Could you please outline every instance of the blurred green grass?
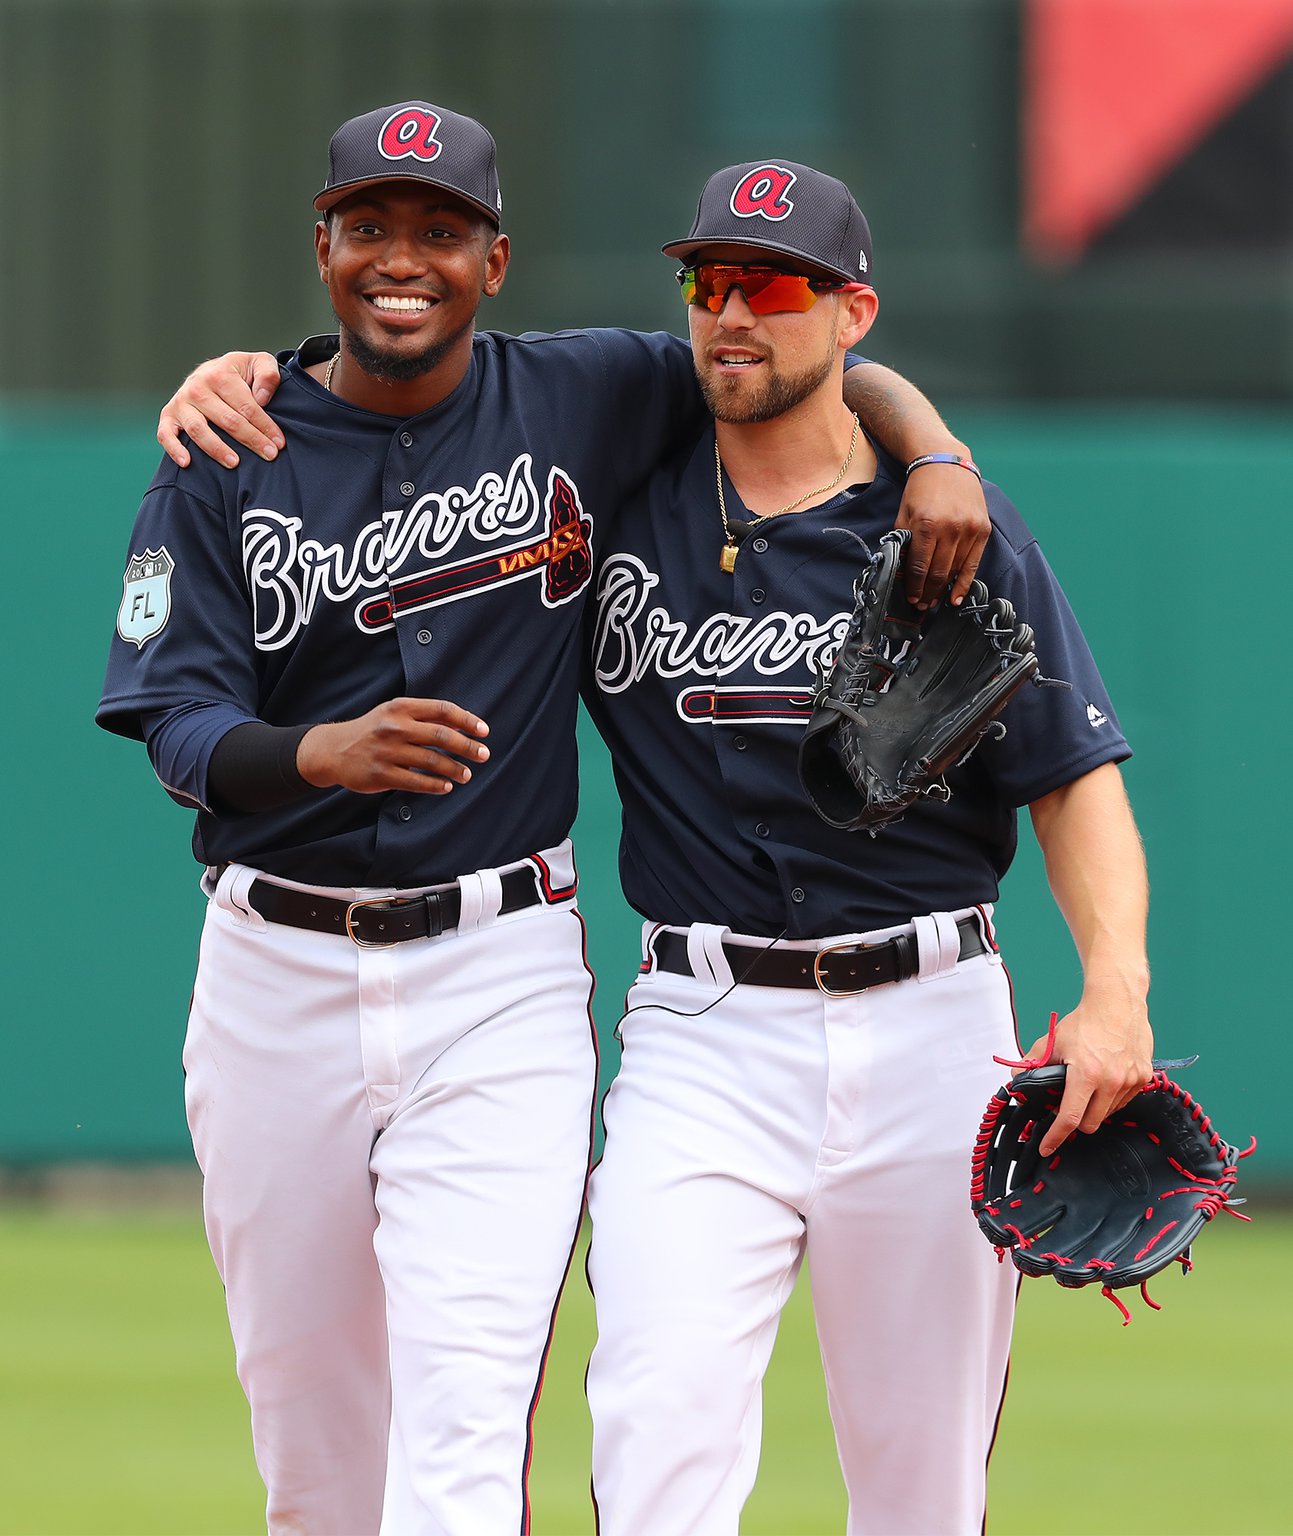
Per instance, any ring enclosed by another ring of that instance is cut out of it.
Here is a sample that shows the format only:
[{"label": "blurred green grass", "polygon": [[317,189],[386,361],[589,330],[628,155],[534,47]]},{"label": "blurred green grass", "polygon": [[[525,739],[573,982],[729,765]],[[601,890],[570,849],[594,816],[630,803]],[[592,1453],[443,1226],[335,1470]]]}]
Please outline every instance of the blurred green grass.
[{"label": "blurred green grass", "polygon": [[[991,1474],[990,1529],[997,1536],[1289,1536],[1293,1531],[1289,1478],[1289,1391],[1293,1353],[1287,1298],[1293,1263],[1293,1218],[1259,1203],[1252,1226],[1221,1220],[1203,1236],[1195,1274],[1166,1273],[1152,1289],[1165,1310],[1153,1314],[1135,1300],[1130,1328],[1095,1292],[1070,1294],[1044,1281],[1024,1286],[1008,1401]],[[244,1402],[234,1376],[220,1290],[195,1213],[99,1213],[12,1207],[0,1217],[0,1536],[250,1536],[263,1528],[261,1492],[250,1454]],[[826,1413],[806,1286],[802,1283],[786,1312],[767,1384],[764,1464],[742,1527],[743,1536],[840,1536],[845,1505]],[[538,1420],[532,1486],[535,1536],[590,1536],[593,1526],[587,1487],[588,1423],[581,1382],[594,1323],[578,1260],[561,1313]]]}]

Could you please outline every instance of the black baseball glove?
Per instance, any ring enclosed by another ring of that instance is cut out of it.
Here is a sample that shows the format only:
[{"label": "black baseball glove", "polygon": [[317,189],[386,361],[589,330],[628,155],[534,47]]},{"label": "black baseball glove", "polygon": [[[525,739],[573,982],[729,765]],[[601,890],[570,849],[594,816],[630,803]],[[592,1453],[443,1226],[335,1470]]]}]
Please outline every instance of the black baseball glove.
[{"label": "black baseball glove", "polygon": [[1057,1111],[1064,1091],[1066,1067],[1061,1063],[1022,1071],[993,1095],[983,1116],[972,1159],[971,1204],[983,1234],[1026,1275],[1052,1275],[1065,1288],[1097,1283],[1128,1319],[1127,1309],[1112,1294],[1115,1289],[1138,1284],[1152,1307],[1144,1282],[1174,1261],[1190,1269],[1189,1247],[1207,1221],[1233,1204],[1238,1159],[1254,1150],[1255,1140],[1243,1153],[1221,1139],[1193,1097],[1160,1069],[1131,1103],[1107,1119],[1094,1134],[1076,1133],[1043,1163],[1038,1148]]},{"label": "black baseball glove", "polygon": [[919,796],[950,797],[944,773],[965,760],[986,733],[1004,735],[1005,726],[995,718],[1026,680],[1040,681],[1033,632],[1005,599],[992,597],[978,579],[959,608],[944,602],[925,612],[908,604],[898,576],[909,533],[889,531],[854,584],[855,608],[832,668],[820,678],[799,755],[800,781],[814,808],[833,827],[871,830],[898,819]]}]

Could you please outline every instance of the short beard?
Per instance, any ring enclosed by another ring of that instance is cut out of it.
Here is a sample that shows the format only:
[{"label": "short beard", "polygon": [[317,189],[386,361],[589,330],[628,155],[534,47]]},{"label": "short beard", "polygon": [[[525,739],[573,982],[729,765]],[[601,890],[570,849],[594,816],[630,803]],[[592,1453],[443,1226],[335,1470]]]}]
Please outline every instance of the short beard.
[{"label": "short beard", "polygon": [[469,320],[451,335],[438,340],[421,353],[410,355],[385,353],[377,349],[338,321],[346,352],[365,374],[381,382],[390,384],[407,382],[417,379],[434,370],[473,327],[475,320]]},{"label": "short beard", "polygon": [[835,364],[836,353],[833,345],[830,352],[819,364],[792,375],[779,372],[769,365],[767,375],[758,390],[746,396],[738,395],[734,382],[696,369],[697,379],[707,407],[716,420],[732,424],[756,424],[771,421],[787,413],[814,393],[830,376]]}]

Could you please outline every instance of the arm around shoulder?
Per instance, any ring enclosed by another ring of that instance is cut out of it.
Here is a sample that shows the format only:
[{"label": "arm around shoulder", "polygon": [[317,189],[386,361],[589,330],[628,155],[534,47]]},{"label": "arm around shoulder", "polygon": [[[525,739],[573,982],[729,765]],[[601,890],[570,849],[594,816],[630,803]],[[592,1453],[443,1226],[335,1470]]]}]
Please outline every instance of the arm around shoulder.
[{"label": "arm around shoulder", "polygon": [[858,414],[869,435],[904,467],[912,466],[903,495],[897,526],[910,529],[912,540],[903,566],[908,600],[927,608],[951,589],[951,602],[959,604],[968,592],[992,529],[980,480],[967,446],[953,435],[930,400],[915,386],[888,367],[868,362],[846,369],[843,395],[848,406]]},{"label": "arm around shoulder", "polygon": [[281,381],[277,360],[267,352],[232,352],[203,363],[192,372],[163,408],[158,421],[157,440],[168,456],[183,468],[189,464],[191,455],[179,438],[185,432],[194,446],[213,460],[231,469],[239,464],[239,456],[212,430],[215,426],[266,460],[272,460],[285,443],[281,431],[261,407],[269,401]]}]

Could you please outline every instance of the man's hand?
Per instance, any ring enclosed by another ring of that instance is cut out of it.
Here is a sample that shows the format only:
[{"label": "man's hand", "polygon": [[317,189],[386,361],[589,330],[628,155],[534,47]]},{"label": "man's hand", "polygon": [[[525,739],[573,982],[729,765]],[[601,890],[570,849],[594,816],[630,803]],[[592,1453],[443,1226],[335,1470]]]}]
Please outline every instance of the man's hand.
[{"label": "man's hand", "polygon": [[[1147,1010],[1149,971],[1145,948],[1148,884],[1142,847],[1117,765],[1108,762],[1030,804],[1031,819],[1045,859],[1051,889],[1072,933],[1083,968],[1083,1000],[1057,1027],[1051,1060],[1069,1064],[1060,1111],[1038,1150],[1048,1156],[1074,1131],[1092,1132],[1147,1084],[1152,1074],[1152,1037]],[[1046,1057],[1046,1038],[1034,1043],[1027,1056],[1037,1062]]]},{"label": "man's hand", "polygon": [[927,464],[913,471],[906,483],[896,527],[910,529],[912,537],[904,561],[903,578],[907,600],[920,609],[931,607],[945,593],[949,583],[954,580],[950,601],[958,606],[969,590],[992,529],[979,477],[957,465]]},{"label": "man's hand", "polygon": [[478,739],[488,734],[488,726],[477,717],[447,701],[399,697],[377,707],[355,720],[317,725],[303,736],[297,751],[297,767],[303,778],[317,787],[341,786],[364,794],[395,790],[423,794],[445,794],[472,777],[467,761],[483,764],[490,752]]},{"label": "man's hand", "polygon": [[[1044,1157],[1050,1156],[1076,1131],[1092,1134],[1108,1117],[1128,1104],[1145,1086],[1152,1075],[1152,1033],[1144,1001],[1135,997],[1093,999],[1085,995],[1081,1003],[1056,1026],[1051,1061],[1068,1063],[1064,1093],[1059,1110],[1038,1151]],[[1048,1038],[1042,1035],[1025,1055],[1035,1061],[1046,1058]]]},{"label": "man's hand", "polygon": [[266,460],[273,460],[286,441],[277,426],[261,407],[270,400],[281,380],[277,361],[268,353],[231,352],[202,364],[190,374],[161,412],[156,438],[168,456],[182,468],[190,463],[190,454],[180,441],[180,432],[186,432],[194,445],[209,457],[228,468],[236,468],[240,457],[211,429],[216,426]]},{"label": "man's hand", "polygon": [[[911,530],[912,538],[904,566],[904,588],[909,603],[927,609],[944,596],[950,580],[955,582],[951,599],[958,606],[969,589],[991,530],[981,484],[974,473],[957,465],[927,464],[912,472],[908,478],[896,527]],[[846,368],[843,387],[845,403],[858,414],[868,435],[904,466],[929,453],[947,453],[970,459],[970,449],[954,437],[931,402],[910,382],[881,364],[870,362]]]}]

